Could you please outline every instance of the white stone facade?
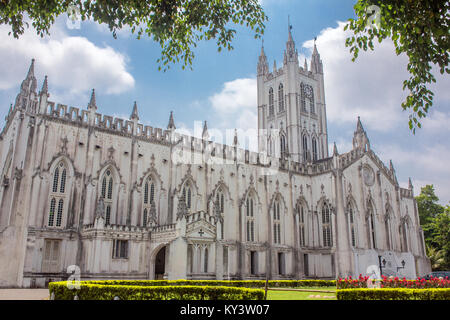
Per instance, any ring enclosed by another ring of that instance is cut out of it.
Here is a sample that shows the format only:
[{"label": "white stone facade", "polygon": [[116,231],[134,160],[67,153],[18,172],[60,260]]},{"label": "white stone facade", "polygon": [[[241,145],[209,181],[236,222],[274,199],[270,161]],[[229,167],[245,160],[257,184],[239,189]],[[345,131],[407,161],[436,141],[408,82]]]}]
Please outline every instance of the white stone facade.
[{"label": "white stone facade", "polygon": [[[78,266],[82,279],[265,279],[267,275],[271,279],[332,278],[365,274],[368,268],[384,260],[382,274],[396,274],[412,278],[430,271],[412,188],[399,188],[392,162],[388,169],[373,152],[359,118],[353,140],[353,148],[349,153],[328,155],[328,144],[322,62],[315,47],[310,69],[300,67],[290,32],[283,68],[269,72],[263,50],[258,65],[258,129],[280,129],[281,137],[263,133],[259,136],[260,152],[256,153],[239,148],[237,141],[231,146],[217,144],[204,139],[178,135],[171,113],[167,130],[140,125],[136,103],[128,121],[98,114],[94,91],[86,110],[49,102],[47,78],[38,94],[33,62],[0,135],[0,286],[41,287],[51,280],[67,279],[69,266]],[[270,87],[274,90],[274,113],[269,115],[271,106]],[[268,174],[267,168],[277,169],[275,174]]]}]

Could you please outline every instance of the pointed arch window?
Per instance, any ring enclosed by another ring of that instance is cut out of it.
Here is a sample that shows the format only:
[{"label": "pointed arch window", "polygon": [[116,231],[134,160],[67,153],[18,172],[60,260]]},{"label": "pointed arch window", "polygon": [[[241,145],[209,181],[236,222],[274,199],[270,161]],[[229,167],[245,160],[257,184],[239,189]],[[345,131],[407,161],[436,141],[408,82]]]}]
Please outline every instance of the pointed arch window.
[{"label": "pointed arch window", "polygon": [[317,161],[318,159],[318,153],[317,144],[317,140],[314,136],[312,139],[312,149],[313,157],[313,161]]},{"label": "pointed arch window", "polygon": [[275,200],[273,206],[273,240],[275,244],[280,244],[281,242],[281,224],[280,205],[280,200]]},{"label": "pointed arch window", "polygon": [[354,208],[351,202],[349,202],[347,206],[348,208],[348,218],[350,230],[350,238],[352,247],[356,247],[356,243],[355,218],[355,213]]},{"label": "pointed arch window", "polygon": [[386,209],[385,222],[385,226],[386,242],[386,246],[387,250],[391,250],[392,242],[391,244],[392,235],[391,237],[390,222],[390,214],[389,209]]},{"label": "pointed arch window", "polygon": [[306,209],[304,205],[303,204],[299,204],[297,208],[298,212],[299,230],[299,243],[300,247],[302,247],[306,246],[305,237],[306,239],[305,230],[305,221]]},{"label": "pointed arch window", "polygon": [[306,134],[303,134],[302,139],[303,154],[303,158],[305,162],[309,160],[309,159],[308,152],[309,154],[308,147],[308,138]]},{"label": "pointed arch window", "polygon": [[65,209],[65,200],[67,196],[66,188],[67,172],[67,167],[64,161],[60,161],[56,166],[53,173],[53,177],[51,191],[49,197],[49,209],[47,225],[49,227],[61,227],[63,223],[63,217]]},{"label": "pointed arch window", "polygon": [[142,225],[145,227],[149,223],[148,219],[152,209],[152,207],[155,207],[155,183],[151,176],[148,176],[145,180],[144,185],[143,206],[143,213],[142,217],[143,217]]},{"label": "pointed arch window", "polygon": [[186,208],[189,212],[192,208],[192,189],[190,184],[188,183],[187,183],[183,186],[182,193],[182,197],[186,205]]},{"label": "pointed arch window", "polygon": [[254,201],[253,197],[249,196],[247,196],[246,203],[246,238],[248,242],[254,242],[255,240],[255,224],[254,205]]},{"label": "pointed arch window", "polygon": [[281,134],[280,139],[280,146],[281,154],[284,154],[286,151],[286,138],[284,134]]},{"label": "pointed arch window", "polygon": [[323,246],[326,247],[332,247],[332,230],[331,217],[331,213],[330,206],[326,203],[324,203],[322,207],[322,221],[323,241]]},{"label": "pointed arch window", "polygon": [[376,236],[374,212],[373,207],[371,202],[369,202],[368,207],[368,222],[369,242],[368,240],[370,246],[371,244],[371,248],[376,249],[377,247],[376,240]]},{"label": "pointed arch window", "polygon": [[[215,201],[218,205],[219,211],[222,216],[223,217],[224,213],[224,194],[221,188],[219,188],[216,193],[216,199]],[[220,224],[220,229],[221,233],[220,234],[222,240],[224,237],[224,220],[222,219],[221,223]]]},{"label": "pointed arch window", "polygon": [[278,89],[278,96],[279,108],[279,112],[285,111],[284,110],[284,90],[283,85],[284,84],[280,83]]},{"label": "pointed arch window", "polygon": [[306,113],[307,112],[306,105],[305,88],[305,86],[302,82],[300,85],[300,89],[301,95],[300,93],[301,99],[301,111]]},{"label": "pointed arch window", "polygon": [[269,116],[273,116],[274,114],[274,98],[273,89],[271,86],[269,89]]},{"label": "pointed arch window", "polygon": [[112,173],[110,169],[107,169],[104,174],[102,180],[101,195],[104,201],[105,209],[105,225],[109,225],[111,222],[111,217],[113,201],[113,185],[114,181]]}]

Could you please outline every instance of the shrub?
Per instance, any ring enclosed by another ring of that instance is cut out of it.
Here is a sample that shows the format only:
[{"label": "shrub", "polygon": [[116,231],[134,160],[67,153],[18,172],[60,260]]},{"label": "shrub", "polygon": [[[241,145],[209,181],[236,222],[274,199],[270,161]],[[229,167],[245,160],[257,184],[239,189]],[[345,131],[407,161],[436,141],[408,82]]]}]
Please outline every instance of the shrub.
[{"label": "shrub", "polygon": [[[108,280],[104,281],[88,281],[93,284],[114,285],[128,285],[151,286],[189,285],[200,286],[220,286],[233,287],[256,288],[264,288],[265,284],[265,280],[188,280]],[[269,280],[268,287],[323,287],[336,286],[336,280]]]},{"label": "shrub", "polygon": [[401,279],[397,277],[390,277],[382,276],[382,280],[372,280],[367,277],[363,277],[361,274],[358,279],[352,279],[351,277],[343,279],[338,279],[337,284],[337,289],[363,288],[367,288],[369,281],[373,281],[373,283],[377,283],[382,288],[408,288],[413,289],[436,288],[450,288],[450,280],[441,278],[433,278],[433,277],[428,280],[419,278],[415,280],[409,280],[405,278]]},{"label": "shrub", "polygon": [[450,289],[448,288],[417,289],[397,288],[393,289],[392,288],[376,289],[364,289],[360,288],[358,289],[338,289],[336,293],[337,300],[450,300]]},{"label": "shrub", "polygon": [[76,294],[80,300],[113,300],[116,296],[123,300],[225,300],[260,300],[264,299],[264,291],[260,289],[256,289],[216,286],[173,285],[148,285],[146,286],[134,284],[134,285],[115,284],[110,281],[100,282],[102,281],[80,281],[80,289],[69,289],[67,285],[67,281],[53,282],[49,284],[49,291],[51,296],[53,292],[55,300],[73,300]]}]

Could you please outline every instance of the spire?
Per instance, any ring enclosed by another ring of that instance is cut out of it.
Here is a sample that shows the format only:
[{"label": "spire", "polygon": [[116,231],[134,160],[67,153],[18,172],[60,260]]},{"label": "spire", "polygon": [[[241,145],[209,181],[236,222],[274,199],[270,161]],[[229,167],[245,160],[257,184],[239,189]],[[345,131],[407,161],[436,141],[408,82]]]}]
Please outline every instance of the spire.
[{"label": "spire", "polygon": [[33,58],[31,62],[31,64],[28,71],[27,78],[35,77],[34,76],[34,67],[35,59]]},{"label": "spire", "polygon": [[259,77],[260,76],[268,73],[268,64],[266,56],[264,50],[264,40],[262,40],[261,54],[260,55],[258,59],[257,69],[257,73]]},{"label": "spire", "polygon": [[174,122],[173,113],[173,111],[171,111],[170,114],[169,121],[167,129],[172,130],[176,129]]},{"label": "spire", "polygon": [[291,26],[289,19],[289,15],[288,18],[288,40],[286,44],[286,49],[284,53],[284,64],[286,64],[289,62],[296,62],[298,66],[298,53],[296,49],[295,48],[295,44],[293,40],[291,31],[292,29],[292,24]]},{"label": "spire", "polygon": [[337,145],[336,147],[336,142],[334,142],[333,151],[333,156],[337,156],[338,154]]},{"label": "spire", "polygon": [[317,37],[315,37],[314,40],[314,46],[311,61],[311,68],[310,68],[312,72],[320,74],[323,74],[323,66],[322,62],[320,58],[320,54],[318,52],[316,44]]},{"label": "spire", "polygon": [[235,128],[234,138],[233,140],[233,144],[234,146],[238,146],[239,145],[238,140],[237,129]]},{"label": "spire", "polygon": [[209,137],[207,125],[207,121],[205,119],[202,133],[202,138],[205,140],[207,140]]},{"label": "spire", "polygon": [[413,190],[413,187],[411,179],[409,176],[408,187],[408,189]]},{"label": "spire", "polygon": [[273,71],[274,73],[277,69],[276,60],[274,60],[273,67]]},{"label": "spire", "polygon": [[354,132],[353,143],[353,149],[358,149],[363,152],[368,151],[370,148],[370,143],[366,133],[363,127],[359,115],[358,117],[356,131]]},{"label": "spire", "polygon": [[48,96],[48,78],[46,74],[44,80],[42,87],[42,88],[40,92],[41,96],[43,94],[47,94]]},{"label": "spire", "polygon": [[130,117],[131,120],[139,120],[138,112],[137,108],[137,104],[135,100],[131,116]]},{"label": "spire", "polygon": [[88,109],[97,109],[96,102],[95,93],[95,89],[92,89],[92,91],[90,101],[88,105]]},{"label": "spire", "polygon": [[395,171],[394,169],[392,160],[390,160],[390,165],[389,163],[390,167],[391,168],[389,168],[392,173],[396,172]]},{"label": "spire", "polygon": [[307,60],[305,57],[304,65],[304,69],[307,73],[308,69]]}]

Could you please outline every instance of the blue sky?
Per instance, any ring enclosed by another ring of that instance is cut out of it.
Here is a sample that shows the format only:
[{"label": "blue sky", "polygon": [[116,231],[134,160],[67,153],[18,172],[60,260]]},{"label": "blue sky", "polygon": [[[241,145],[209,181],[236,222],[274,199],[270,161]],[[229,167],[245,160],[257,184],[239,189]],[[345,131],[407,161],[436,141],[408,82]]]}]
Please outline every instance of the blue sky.
[{"label": "blue sky", "polygon": [[[40,89],[45,74],[49,77],[50,100],[78,107],[86,107],[92,87],[96,89],[97,104],[101,113],[129,118],[133,102],[137,101],[141,123],[166,128],[170,110],[174,111],[176,125],[180,128],[192,129],[195,121],[207,120],[210,128],[226,129],[237,128],[248,129],[256,126],[256,65],[261,46],[261,40],[255,40],[250,29],[238,28],[233,45],[235,50],[218,52],[214,42],[201,42],[196,49],[192,69],[182,70],[180,65],[174,65],[166,72],[158,71],[156,60],[160,54],[160,46],[149,39],[137,40],[127,29],[120,32],[115,40],[107,28],[91,22],[82,22],[79,29],[68,29],[65,16],[59,18],[52,28],[50,37],[40,38],[30,30],[18,41],[7,35],[8,27],[0,26],[0,97],[0,119],[4,119],[10,104],[14,100],[32,58],[36,59],[36,74]],[[406,188],[408,177],[412,178],[416,196],[424,184],[434,184],[441,203],[448,204],[450,200],[450,147],[449,137],[450,131],[450,82],[448,77],[437,75],[438,82],[433,87],[435,94],[435,104],[429,118],[423,123],[424,127],[413,136],[407,127],[408,113],[402,111],[400,105],[405,95],[402,89],[402,81],[408,77],[406,70],[407,57],[395,55],[392,44],[387,42],[377,46],[375,52],[362,53],[355,63],[351,62],[351,56],[344,44],[346,34],[343,30],[343,22],[354,16],[353,8],[354,0],[262,0],[262,5],[269,18],[264,35],[264,46],[271,70],[274,59],[280,67],[287,38],[288,14],[293,28],[292,32],[302,66],[305,56],[309,62],[313,37],[317,37],[317,45],[324,64],[329,138],[330,145],[336,140],[339,152],[350,151],[358,114],[367,132],[373,149],[387,165],[392,158],[400,185]]]}]

